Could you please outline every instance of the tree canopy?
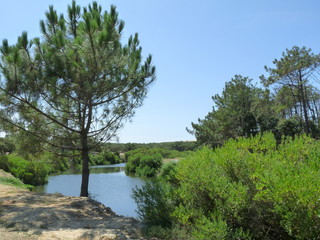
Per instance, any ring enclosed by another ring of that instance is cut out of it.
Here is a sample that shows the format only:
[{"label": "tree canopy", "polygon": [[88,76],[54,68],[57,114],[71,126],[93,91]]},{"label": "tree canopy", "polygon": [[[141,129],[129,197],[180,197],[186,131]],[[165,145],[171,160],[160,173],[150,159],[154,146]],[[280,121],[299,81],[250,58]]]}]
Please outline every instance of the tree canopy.
[{"label": "tree canopy", "polygon": [[287,103],[286,109],[290,111],[292,116],[292,110],[296,116],[297,115],[304,119],[304,127],[306,133],[311,133],[311,127],[310,118],[316,119],[316,114],[314,110],[311,106],[312,102],[310,96],[314,89],[311,84],[312,82],[320,80],[318,70],[320,63],[320,56],[313,54],[311,50],[304,47],[300,48],[295,46],[291,49],[286,49],[286,51],[282,53],[282,58],[273,60],[275,68],[265,67],[266,71],[270,74],[268,78],[262,77],[261,79],[265,86],[276,85],[280,86],[278,93],[287,98],[286,105]]},{"label": "tree canopy", "polygon": [[237,75],[226,83],[221,95],[217,94],[212,97],[214,104],[213,110],[202,120],[200,118],[197,123],[192,123],[193,130],[187,130],[196,136],[197,140],[203,143],[209,143],[213,146],[218,146],[223,144],[223,142],[232,137],[246,136],[247,137],[256,133],[258,127],[256,119],[251,109],[253,101],[256,99],[259,89],[252,84],[252,80],[247,77],[242,77],[241,75]]},{"label": "tree canopy", "polygon": [[320,55],[313,54],[311,50],[304,47],[300,48],[295,45],[292,49],[288,49],[282,54],[282,58],[273,60],[274,67],[265,67],[269,77],[261,76],[261,82],[265,88],[259,88],[252,84],[252,80],[248,78],[237,75],[226,83],[222,94],[213,96],[214,106],[212,111],[203,119],[199,119],[197,123],[192,123],[192,130],[187,130],[191,133],[194,134],[199,142],[208,144],[214,147],[222,145],[228,138],[236,138],[240,136],[248,137],[259,132],[271,131],[276,135],[278,140],[284,135],[293,136],[297,134],[305,133],[317,138],[320,137],[319,119],[320,99],[320,95],[315,83],[319,83],[319,77]]}]

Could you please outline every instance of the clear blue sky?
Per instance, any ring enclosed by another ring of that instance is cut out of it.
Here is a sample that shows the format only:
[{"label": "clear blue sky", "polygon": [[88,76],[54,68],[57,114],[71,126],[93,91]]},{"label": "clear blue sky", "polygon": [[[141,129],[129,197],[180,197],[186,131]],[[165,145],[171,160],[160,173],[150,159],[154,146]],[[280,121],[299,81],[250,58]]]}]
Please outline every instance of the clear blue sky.
[{"label": "clear blue sky", "polygon": [[[143,106],[137,110],[135,117],[119,133],[119,142],[154,142],[188,140],[194,140],[193,136],[187,133],[185,129],[199,118],[203,118],[211,109],[213,104],[211,96],[221,92],[225,82],[230,80],[236,74],[248,76],[258,82],[260,74],[264,74],[264,65],[271,66],[274,58],[279,58],[284,50],[295,45],[310,47],[314,53],[319,53],[320,47],[320,0],[270,0],[266,1],[252,0],[160,0],[113,0],[111,1],[98,1],[105,9],[109,9],[110,4],[116,5],[121,19],[125,21],[124,39],[135,32],[139,33],[141,44],[145,55],[152,53],[157,70],[157,80],[151,88]],[[7,38],[11,43],[15,43],[18,35],[23,31],[27,31],[30,37],[39,36],[39,20],[44,18],[44,13],[52,3],[59,12],[65,13],[67,5],[72,1],[52,0],[10,0],[1,2],[0,17],[0,40]],[[84,7],[92,1],[78,0],[77,3]]]}]

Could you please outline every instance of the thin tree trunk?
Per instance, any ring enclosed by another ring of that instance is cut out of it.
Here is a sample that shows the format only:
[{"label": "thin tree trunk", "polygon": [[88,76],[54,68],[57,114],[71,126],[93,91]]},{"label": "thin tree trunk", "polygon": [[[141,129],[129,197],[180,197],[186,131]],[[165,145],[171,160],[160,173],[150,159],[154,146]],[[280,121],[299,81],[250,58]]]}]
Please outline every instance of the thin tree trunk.
[{"label": "thin tree trunk", "polygon": [[[289,87],[289,88],[291,92],[291,94],[293,98],[293,104],[296,116],[297,114],[298,116],[297,103],[299,100],[299,98],[297,102],[296,98],[296,94],[294,92],[292,87]],[[290,80],[292,86],[295,86],[293,82],[289,76],[288,77]]]},{"label": "thin tree trunk", "polygon": [[88,193],[89,177],[89,155],[87,138],[86,136],[82,136],[81,142],[82,146],[82,179],[81,188],[81,192],[80,196],[83,197],[88,197]]},{"label": "thin tree trunk", "polygon": [[[316,115],[316,119],[320,118],[319,117],[319,113],[316,100],[313,100],[313,103]],[[315,121],[316,123],[316,120]]]},{"label": "thin tree trunk", "polygon": [[304,86],[302,77],[301,70],[299,70],[299,94],[301,98],[302,106],[303,113],[305,122],[305,129],[307,134],[311,133],[310,132],[310,127],[308,115],[307,108],[306,99],[306,95],[304,90]]},{"label": "thin tree trunk", "polygon": [[303,99],[303,103],[302,101],[303,105],[303,110],[305,121],[306,133],[309,134],[310,132],[310,126],[308,116],[306,103],[304,97]]}]

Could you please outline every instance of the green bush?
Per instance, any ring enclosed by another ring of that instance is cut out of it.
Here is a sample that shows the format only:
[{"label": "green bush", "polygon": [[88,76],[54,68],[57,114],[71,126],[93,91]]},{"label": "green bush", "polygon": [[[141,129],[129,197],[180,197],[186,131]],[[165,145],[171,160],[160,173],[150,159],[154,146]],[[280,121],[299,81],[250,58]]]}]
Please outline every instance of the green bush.
[{"label": "green bush", "polygon": [[96,165],[103,165],[116,164],[121,162],[120,156],[110,152],[102,152],[100,153],[90,154],[90,161],[91,165],[95,166]]},{"label": "green bush", "polygon": [[153,226],[170,227],[172,223],[172,219],[171,215],[174,209],[173,201],[171,201],[172,197],[172,190],[169,184],[156,180],[147,181],[145,185],[141,188],[135,188],[133,191],[133,197],[137,204],[138,208],[137,212],[139,217],[143,222],[149,226]]},{"label": "green bush", "polygon": [[126,171],[130,173],[134,173],[136,172],[136,168],[139,167],[140,163],[140,158],[141,160],[142,156],[141,154],[137,154],[129,156],[128,160],[126,164]]},{"label": "green bush", "polygon": [[[189,232],[187,239],[320,239],[320,187],[320,142],[305,136],[284,139],[282,144],[277,145],[274,135],[270,133],[251,138],[241,138],[227,141],[224,146],[215,150],[204,148],[192,154],[184,160],[179,161],[175,167],[170,166],[163,170],[163,178],[166,182],[159,181],[160,186],[147,186],[135,195],[139,207],[140,215],[144,221],[161,226],[161,220],[154,208],[160,202],[161,210],[168,208],[166,220],[171,222],[163,226],[178,226],[184,232]],[[168,195],[162,188],[170,190]]]},{"label": "green bush", "polygon": [[103,159],[104,157],[105,161],[109,162],[111,164],[116,164],[122,162],[119,156],[120,155],[118,155],[114,153],[108,152],[104,152],[103,155]]},{"label": "green bush", "polygon": [[172,185],[174,186],[178,185],[178,182],[176,178],[176,171],[177,163],[175,162],[170,162],[168,163],[163,165],[161,169],[160,176],[158,176],[164,180],[164,181],[168,182]]},{"label": "green bush", "polygon": [[[145,177],[152,177],[156,175],[158,175],[157,174],[161,168],[162,164],[162,155],[159,153],[153,153],[153,155],[144,155],[144,154],[140,152],[129,156],[128,161],[126,165],[126,171],[129,172],[134,173],[138,176]],[[150,153],[148,154],[152,154],[152,152]]]},{"label": "green bush", "polygon": [[130,157],[134,156],[135,155],[139,155],[148,153],[148,149],[146,148],[140,148],[136,149],[129,151],[125,153],[125,160],[127,160],[128,161]]},{"label": "green bush", "polygon": [[0,168],[11,173],[16,177],[20,179],[23,183],[33,185],[41,185],[46,183],[47,181],[48,169],[49,168],[40,162],[26,160],[18,156],[10,155],[8,156],[1,156],[0,159]]},{"label": "green bush", "polygon": [[69,169],[70,167],[71,161],[70,163],[70,158],[57,155],[54,154],[50,152],[45,152],[40,156],[39,157],[40,161],[47,165],[48,167],[48,172],[51,173],[56,173],[65,171]]},{"label": "green bush", "polygon": [[0,154],[4,154],[11,153],[15,150],[15,146],[11,140],[7,138],[0,138]]},{"label": "green bush", "polygon": [[0,155],[0,168],[7,172],[9,172],[12,166],[12,164],[13,163],[9,162],[8,157],[4,155]]},{"label": "green bush", "polygon": [[300,134],[303,132],[303,127],[302,120],[297,118],[293,118],[291,119],[286,119],[282,120],[279,122],[277,127],[281,135],[294,137],[295,135]]}]

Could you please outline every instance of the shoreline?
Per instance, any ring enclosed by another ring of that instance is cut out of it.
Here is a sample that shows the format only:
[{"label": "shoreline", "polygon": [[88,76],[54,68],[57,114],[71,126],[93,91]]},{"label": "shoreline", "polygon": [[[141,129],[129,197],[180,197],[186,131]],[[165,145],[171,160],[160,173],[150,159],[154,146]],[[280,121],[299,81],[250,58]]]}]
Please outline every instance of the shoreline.
[{"label": "shoreline", "polygon": [[[24,189],[0,183],[0,235],[4,239],[11,240],[56,239],[89,239],[122,240],[136,239],[142,240],[141,231],[142,224],[137,219],[116,215],[111,209],[96,201],[86,197],[70,197],[59,194],[53,194],[37,193]],[[11,174],[0,170],[0,177],[14,178]]]}]

